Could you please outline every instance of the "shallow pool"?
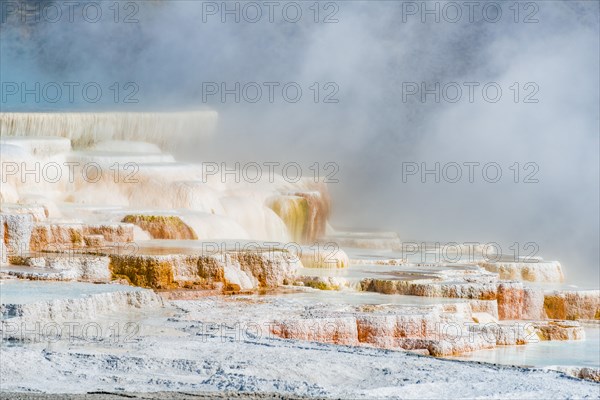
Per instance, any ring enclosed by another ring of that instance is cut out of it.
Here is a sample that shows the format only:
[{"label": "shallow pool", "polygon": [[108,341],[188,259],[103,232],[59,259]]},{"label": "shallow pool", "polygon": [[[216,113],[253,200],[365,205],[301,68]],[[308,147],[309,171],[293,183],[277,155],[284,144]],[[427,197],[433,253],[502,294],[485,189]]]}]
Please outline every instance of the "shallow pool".
[{"label": "shallow pool", "polygon": [[543,367],[558,365],[569,366],[580,366],[600,368],[600,327],[585,327],[586,339],[581,341],[542,341],[521,346],[501,346],[494,349],[477,351],[452,358],[473,361],[480,361],[498,364]]},{"label": "shallow pool", "polygon": [[38,281],[14,280],[2,280],[0,283],[0,304],[27,304],[42,301],[70,298],[81,298],[93,294],[126,291],[139,291],[144,289],[122,285],[112,284],[97,284],[78,282],[60,282]]}]

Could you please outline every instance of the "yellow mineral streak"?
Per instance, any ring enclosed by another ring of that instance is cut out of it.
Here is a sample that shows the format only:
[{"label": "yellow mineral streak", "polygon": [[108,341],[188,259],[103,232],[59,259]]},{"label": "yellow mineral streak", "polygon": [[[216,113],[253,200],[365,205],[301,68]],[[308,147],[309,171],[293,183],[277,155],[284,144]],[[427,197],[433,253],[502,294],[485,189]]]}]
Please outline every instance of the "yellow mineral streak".
[{"label": "yellow mineral streak", "polygon": [[309,211],[309,206],[308,202],[304,197],[287,195],[282,195],[280,196],[274,196],[267,200],[267,206],[269,207],[282,219],[286,226],[289,234],[292,240],[299,243],[303,241],[307,234]]}]

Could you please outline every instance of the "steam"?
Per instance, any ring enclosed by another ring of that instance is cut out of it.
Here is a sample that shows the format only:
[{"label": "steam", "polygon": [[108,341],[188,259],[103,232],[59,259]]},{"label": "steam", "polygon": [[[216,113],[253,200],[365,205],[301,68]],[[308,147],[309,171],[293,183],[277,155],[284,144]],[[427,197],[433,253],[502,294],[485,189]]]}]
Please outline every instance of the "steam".
[{"label": "steam", "polygon": [[[307,171],[314,162],[339,164],[338,183],[333,185],[334,225],[397,231],[403,239],[449,242],[496,242],[511,255],[510,244],[535,242],[544,258],[561,260],[569,281],[582,283],[600,280],[598,171],[599,127],[599,6],[597,2],[538,2],[537,23],[515,23],[507,4],[503,5],[503,18],[495,23],[464,17],[458,22],[422,23],[419,15],[407,16],[401,2],[338,2],[337,23],[315,23],[306,3],[302,3],[305,17],[291,24],[275,13],[275,21],[221,23],[220,16],[203,16],[202,1],[141,1],[136,16],[140,23],[114,23],[108,18],[97,24],[83,22],[22,25],[9,20],[1,25],[2,82],[95,81],[108,88],[112,83],[135,82],[139,87],[138,104],[116,104],[105,96],[99,103],[34,104],[11,100],[1,103],[3,111],[67,110],[172,111],[212,108],[219,112],[219,134],[210,146],[187,147],[178,157],[198,161],[296,161]],[[273,103],[221,102],[219,95],[202,102],[204,82],[228,83],[296,82],[304,89],[299,103],[289,103],[278,97]],[[490,184],[477,175],[474,184],[463,178],[459,183],[422,183],[418,175],[402,181],[402,162],[433,163],[498,162],[505,178]],[[416,95],[403,102],[402,83],[497,82],[504,94],[498,103],[485,102],[480,95],[472,104],[464,99],[456,103],[428,101],[422,104]],[[539,183],[513,183],[509,167],[516,162],[537,164]],[[537,103],[514,103],[509,87],[516,81],[522,86],[530,81],[538,85]],[[334,82],[339,88],[338,103],[314,103],[309,86]]]}]

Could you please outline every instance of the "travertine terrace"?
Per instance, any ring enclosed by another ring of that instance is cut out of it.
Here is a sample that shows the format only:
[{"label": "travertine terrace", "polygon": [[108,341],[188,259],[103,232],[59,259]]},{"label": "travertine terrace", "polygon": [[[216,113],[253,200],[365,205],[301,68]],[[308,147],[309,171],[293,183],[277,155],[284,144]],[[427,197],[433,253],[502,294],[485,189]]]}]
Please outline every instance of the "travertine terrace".
[{"label": "travertine terrace", "polygon": [[[24,341],[31,360],[35,360],[35,341],[49,332],[23,334],[19,325],[35,323],[96,322],[107,330],[112,321],[136,320],[144,327],[142,341],[171,341],[197,333],[198,326],[243,325],[264,343],[313,342],[362,352],[389,351],[439,357],[455,356],[500,346],[525,346],[542,341],[584,341],[586,328],[600,322],[600,291],[582,291],[552,287],[564,281],[563,267],[556,261],[531,260],[491,261],[478,252],[474,261],[419,263],[402,254],[402,240],[394,233],[339,232],[328,223],[331,201],[326,184],[307,178],[292,183],[279,176],[272,182],[230,183],[207,173],[201,164],[178,163],[170,153],[167,141],[155,132],[171,120],[148,115],[37,115],[1,114],[2,182],[0,212],[1,282],[8,292],[1,304],[3,340]],[[597,381],[597,370],[566,365],[553,368],[580,378]],[[188,388],[185,383],[132,386],[142,390]],[[186,118],[203,120],[209,132],[214,115],[187,113]],[[294,386],[288,392],[312,396],[320,392]],[[59,365],[81,362],[61,352]],[[14,365],[4,372],[13,377],[22,373]],[[52,133],[49,126],[58,126],[62,136],[43,136]],[[96,132],[99,126],[108,125],[115,129]],[[9,360],[16,356],[13,349],[4,353]],[[20,289],[26,301],[14,299]],[[53,121],[50,125],[39,122],[46,117]],[[155,131],[146,128],[155,124],[160,121]],[[123,134],[131,128],[136,134]]]}]

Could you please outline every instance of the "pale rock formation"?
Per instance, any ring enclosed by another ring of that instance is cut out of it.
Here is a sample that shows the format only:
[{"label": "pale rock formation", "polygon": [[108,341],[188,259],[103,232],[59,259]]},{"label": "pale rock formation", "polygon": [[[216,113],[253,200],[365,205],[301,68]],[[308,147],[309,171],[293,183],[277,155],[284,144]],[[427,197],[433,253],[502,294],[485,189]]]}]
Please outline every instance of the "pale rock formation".
[{"label": "pale rock formation", "polygon": [[93,223],[85,224],[78,222],[43,222],[34,225],[32,233],[29,247],[31,251],[66,251],[86,247],[93,237],[97,237],[95,243],[90,246],[94,247],[98,247],[100,240],[99,235],[102,239],[102,242],[106,242],[112,245],[120,243],[133,241],[133,225],[116,223],[110,224],[99,224]]},{"label": "pale rock formation", "polygon": [[478,324],[483,324],[498,323],[498,320],[492,315],[488,313],[482,312],[473,312],[472,315],[473,321]]},{"label": "pale rock formation", "polygon": [[508,324],[495,322],[491,321],[486,323],[481,323],[477,325],[473,325],[469,327],[469,331],[481,334],[485,341],[494,345],[522,345],[531,342],[535,342],[539,339],[536,334],[536,330],[533,325],[525,323],[514,323]]},{"label": "pale rock formation", "polygon": [[588,319],[600,319],[600,290],[587,290],[585,291],[556,291],[545,294],[543,304],[545,312],[548,318],[553,319],[569,320]]},{"label": "pale rock formation", "polygon": [[153,154],[160,153],[161,149],[155,144],[140,141],[120,140],[105,140],[97,143],[91,147],[92,150],[109,152],[114,153],[118,153],[122,152],[129,153],[146,153]]},{"label": "pale rock formation", "polygon": [[8,268],[0,271],[0,277],[5,278],[30,280],[35,281],[72,281],[83,280],[79,274],[74,270],[59,270],[51,269],[43,270],[30,268],[24,269]]},{"label": "pale rock formation", "polygon": [[356,258],[351,258],[348,262],[352,265],[384,265],[395,266],[406,265],[407,262],[406,259],[396,258],[371,259]]},{"label": "pale rock formation", "polygon": [[402,249],[402,243],[396,233],[392,232],[369,233],[365,232],[329,232],[323,240],[337,243],[341,247],[372,249],[385,249],[398,250]]},{"label": "pale rock formation", "polygon": [[548,282],[555,283],[564,281],[564,277],[561,265],[558,261],[544,262],[537,262],[484,262],[478,263],[479,266],[491,272],[498,273],[500,279],[536,282]]},{"label": "pale rock formation", "polygon": [[339,277],[313,277],[303,276],[300,280],[295,282],[296,285],[301,285],[321,290],[340,290],[349,287],[349,283],[345,278]]},{"label": "pale rock formation", "polygon": [[[26,161],[29,161],[33,159],[32,154],[23,147],[18,145],[12,144],[3,144],[0,147],[0,156],[2,156],[0,162],[5,163],[18,163]],[[12,169],[5,166],[1,171],[5,174],[3,182],[6,182],[7,176],[12,176]]]},{"label": "pale rock formation", "polygon": [[90,234],[88,235],[84,235],[84,238],[83,236],[85,246],[89,248],[99,248],[105,246],[106,242],[104,236],[100,234]]},{"label": "pale rock formation", "polygon": [[548,368],[549,370],[553,370],[561,372],[567,375],[581,379],[592,380],[590,381],[600,382],[600,368],[585,367],[567,366],[553,366]]},{"label": "pale rock formation", "polygon": [[31,214],[14,214],[0,213],[0,222],[3,226],[3,241],[6,247],[6,252],[9,256],[13,254],[26,254],[29,250],[29,243],[31,239],[34,222],[33,218]]},{"label": "pale rock formation", "polygon": [[3,136],[0,141],[0,146],[12,145],[21,147],[30,154],[40,158],[52,156],[63,153],[69,152],[71,149],[71,144],[70,139],[53,136],[38,136],[34,137],[30,136],[4,136],[7,133],[3,132]]},{"label": "pale rock formation", "polygon": [[211,286],[217,283],[223,283],[227,291],[235,291],[262,288],[276,287],[293,282],[301,265],[299,261],[286,251],[274,250],[270,251],[227,251],[209,255],[183,255],[179,254],[157,255],[128,255],[110,254],[110,267],[114,277],[127,277],[135,286],[163,289],[175,288],[184,285],[190,285]]},{"label": "pale rock formation", "polygon": [[347,254],[341,249],[329,244],[301,248],[300,258],[304,267],[307,268],[347,268],[349,264],[349,260]]},{"label": "pale rock formation", "polygon": [[379,279],[367,278],[361,281],[362,290],[371,291],[387,294],[396,294],[435,297],[464,298],[470,299],[487,300],[495,299],[497,294],[497,284],[494,280],[486,276],[478,282],[476,281],[468,282],[464,280],[460,281],[448,282],[441,279],[435,280],[422,279],[410,281],[402,280]]},{"label": "pale rock formation", "polygon": [[445,303],[439,304],[432,306],[437,313],[441,315],[452,315],[452,320],[456,321],[467,322],[472,323],[472,305],[467,301],[461,301],[454,303]]},{"label": "pale rock formation", "polygon": [[[46,150],[52,154],[53,150],[38,149],[41,154],[35,155],[21,145],[5,144],[0,147],[1,176],[2,186],[6,186],[3,197],[4,201],[18,202],[21,196],[26,194],[58,197],[66,192],[69,186],[70,170],[68,166],[64,164],[65,160],[65,153],[50,155],[45,154]],[[22,140],[27,148],[27,142],[34,142],[29,140]],[[34,145],[33,151],[39,151]]]},{"label": "pale rock formation", "polygon": [[46,218],[37,219],[37,221],[41,221],[47,218],[58,218],[62,217],[62,213],[59,207],[54,200],[47,196],[37,194],[21,193],[18,202],[19,206],[23,206],[41,208]]},{"label": "pale rock formation", "polygon": [[19,195],[14,185],[8,182],[3,182],[0,185],[0,203],[17,203],[19,200]]},{"label": "pale rock formation", "polygon": [[461,271],[451,273],[443,272],[438,279],[421,279],[411,280],[366,278],[361,281],[361,289],[365,291],[372,291],[387,294],[396,294],[432,297],[462,298],[474,301],[493,301],[497,303],[497,309],[488,303],[480,303],[478,307],[486,307],[480,311],[487,312],[501,320],[512,319],[540,319],[544,317],[543,309],[544,297],[541,289],[525,287],[522,282],[510,281],[497,281],[495,275],[479,274],[475,271]]},{"label": "pale rock formation", "polygon": [[546,321],[533,324],[537,332],[538,337],[542,340],[581,340],[585,339],[585,332],[582,326],[578,322],[572,321]]},{"label": "pale rock formation", "polygon": [[520,282],[503,281],[498,284],[498,293],[497,297],[498,305],[498,312],[500,320],[517,319],[538,319],[543,318],[543,291],[540,289],[526,287]]},{"label": "pale rock formation", "polygon": [[84,235],[101,235],[106,242],[113,243],[117,243],[132,242],[134,237],[133,232],[133,224],[125,223],[86,223],[83,226],[83,231]]},{"label": "pale rock formation", "polygon": [[[463,312],[468,312],[468,303],[431,307],[429,311],[412,313],[382,306],[373,308],[372,312],[357,311],[350,313],[336,313],[316,318],[303,318],[274,321],[271,326],[272,334],[283,338],[349,345],[357,345],[425,352],[430,355],[439,356],[454,355],[470,351],[494,347],[497,340],[487,341],[482,334],[470,331],[464,328]],[[366,306],[361,310],[368,310]]]},{"label": "pale rock formation", "polygon": [[[101,161],[106,163],[101,165],[95,161],[96,167],[83,170],[93,164],[86,164],[84,159],[78,160],[78,166],[74,168],[74,181],[69,187],[66,201],[84,204],[115,205],[141,209],[171,209],[186,205],[181,203],[180,193],[174,186],[176,181],[193,181],[201,178],[201,168],[197,165],[182,164],[163,159],[164,154],[153,156],[139,153],[134,157],[122,152],[121,159],[113,155],[106,155],[107,160]],[[93,196],[85,196],[88,191],[93,193]],[[137,158],[138,162],[131,162],[132,158]],[[117,170],[115,163],[119,166]]]},{"label": "pale rock formation", "polygon": [[155,201],[159,203],[148,203],[151,208],[155,204],[162,204],[160,196],[154,199],[155,195],[165,195],[165,188],[170,182],[185,181],[202,181],[202,169],[201,165],[176,162],[172,163],[147,163],[139,164],[132,183],[128,182],[124,182],[120,187],[128,192],[137,192],[141,195],[140,202],[143,196],[148,197],[146,201]]},{"label": "pale rock formation", "polygon": [[477,350],[490,349],[495,346],[480,335],[476,334],[469,334],[471,335],[462,336],[457,338],[453,337],[448,339],[435,340],[431,339],[404,339],[400,340],[401,347],[408,350],[427,349],[429,354],[432,356],[439,357],[456,355]]},{"label": "pale rock formation", "polygon": [[36,204],[7,204],[5,203],[0,205],[0,213],[13,214],[28,214],[32,216],[34,222],[41,222],[46,220],[48,212],[44,206]]},{"label": "pale rock formation", "polygon": [[498,319],[498,304],[496,300],[469,300],[470,307],[473,314],[478,313],[484,313],[489,315],[496,320]]},{"label": "pale rock formation", "polygon": [[103,182],[98,182],[98,183],[70,191],[68,193],[64,198],[65,202],[81,205],[90,206],[96,206],[100,207],[104,206],[123,207],[129,207],[129,201],[126,195],[115,189],[114,184],[107,184]]},{"label": "pale rock formation", "polygon": [[395,315],[374,315],[365,314],[356,316],[356,321],[358,337],[359,342],[368,344],[376,347],[389,348],[395,347],[395,340],[397,336],[400,337],[414,336],[419,327],[426,325],[430,320],[421,316],[420,325],[413,325],[411,320],[407,321],[401,317],[399,318]]},{"label": "pale rock formation", "polygon": [[8,265],[8,251],[5,242],[5,232],[4,234],[5,226],[0,219],[0,266]]},{"label": "pale rock formation", "polygon": [[235,221],[225,216],[208,213],[185,213],[180,216],[183,222],[192,228],[200,240],[219,239],[249,240],[253,239],[248,232]]},{"label": "pale rock formation", "polygon": [[270,325],[272,334],[279,337],[287,339],[301,340],[344,345],[359,345],[356,319],[352,317],[325,317],[316,319],[299,319],[284,321],[276,321]]},{"label": "pale rock formation", "polygon": [[[151,290],[132,289],[124,285],[123,290],[108,291],[104,293],[90,294],[73,298],[65,298],[29,303],[20,303],[16,304],[8,303],[0,304],[0,313],[1,317],[0,328],[3,338],[23,341],[32,340],[39,340],[39,333],[33,327],[50,323],[74,322],[81,320],[97,319],[103,315],[110,313],[122,314],[136,309],[157,310],[164,307],[163,299]],[[29,332],[23,332],[22,326],[28,326]]]},{"label": "pale rock formation", "polygon": [[145,231],[136,225],[134,225],[133,232],[133,241],[135,242],[151,240],[152,236],[146,231]]},{"label": "pale rock formation", "polygon": [[239,263],[227,263],[223,268],[223,278],[224,290],[236,292],[255,289],[259,287],[259,283],[258,279],[248,272],[242,270]]},{"label": "pale rock formation", "polygon": [[537,320],[544,319],[546,315],[544,311],[544,294],[542,289],[529,287],[524,287],[524,293],[523,312],[521,318],[529,320]]},{"label": "pale rock formation", "polygon": [[579,373],[576,376],[582,379],[591,380],[596,382],[600,382],[600,368],[583,367],[579,369]]},{"label": "pale rock formation", "polygon": [[272,250],[263,252],[257,251],[253,251],[226,253],[226,262],[235,262],[240,264],[240,268],[256,277],[258,281],[259,287],[276,287],[292,283],[296,277],[298,269],[302,266],[298,259],[286,251]]},{"label": "pale rock formation", "polygon": [[79,148],[84,148],[106,140],[139,140],[155,144],[164,149],[170,149],[182,140],[212,135],[217,121],[217,113],[213,111],[195,111],[193,112],[144,113],[0,113],[0,130],[5,137],[35,136],[39,137],[52,136],[60,136],[71,140],[74,147]]},{"label": "pale rock formation", "polygon": [[173,215],[158,215],[136,214],[134,215],[128,215],[123,218],[122,222],[135,225],[147,232],[154,239],[185,239],[194,240],[198,238],[192,228],[185,224],[180,217]]},{"label": "pale rock formation", "polygon": [[[28,160],[32,158],[32,156],[27,149],[20,145],[14,144],[3,143],[0,147],[0,154],[2,157],[1,162],[18,162]],[[4,173],[9,172],[4,169],[0,170]],[[4,140],[4,136],[0,139],[0,140]],[[6,175],[2,177],[6,179]]]},{"label": "pale rock formation", "polygon": [[72,253],[40,253],[29,256],[21,257],[11,257],[12,264],[21,266],[30,267],[31,269],[22,268],[16,269],[7,268],[7,274],[13,276],[24,279],[43,280],[91,281],[92,282],[106,282],[110,280],[111,276],[109,268],[109,258],[105,256],[100,256]]},{"label": "pale rock formation", "polygon": [[97,177],[95,172],[88,171],[92,181],[105,177],[111,179],[116,183],[135,183],[135,171],[139,164],[150,163],[174,163],[175,159],[172,155],[164,153],[117,152],[90,150],[78,151],[68,153],[64,158],[69,162],[74,163],[78,166],[75,171],[80,172],[82,167],[86,167],[90,169],[89,165],[94,165],[94,169],[102,168],[102,176]]},{"label": "pale rock formation", "polygon": [[84,231],[82,223],[39,223],[34,225],[29,246],[30,251],[66,251],[83,247],[85,244],[83,239]]},{"label": "pale rock formation", "polygon": [[222,205],[226,215],[242,227],[249,235],[252,239],[270,241],[289,242],[288,230],[282,220],[278,217],[276,213],[255,199],[237,196],[228,196],[220,199]]},{"label": "pale rock formation", "polygon": [[206,183],[199,181],[180,181],[171,183],[169,188],[165,190],[165,195],[171,195],[173,198],[171,202],[171,207],[203,212],[212,214],[225,215],[225,211],[219,199],[220,195],[218,191]]},{"label": "pale rock formation", "polygon": [[[124,140],[121,132],[113,126],[105,131],[95,131],[107,121],[140,130],[141,125],[152,131],[165,120],[173,121],[174,117],[198,121],[197,116],[213,113],[133,114],[104,113],[96,114],[16,114],[2,114],[0,124],[6,124],[7,140],[24,146],[5,143],[2,147],[2,162],[18,163],[16,171],[9,172],[2,193],[2,200],[22,203],[30,207],[39,204],[53,221],[58,218],[71,218],[85,224],[91,221],[118,221],[119,208],[121,217],[128,215],[127,209],[140,213],[156,213],[151,210],[172,210],[202,239],[260,240],[286,242],[290,240],[289,229],[278,215],[267,206],[266,200],[275,195],[288,193],[302,203],[305,212],[301,238],[303,242],[317,238],[324,233],[329,212],[329,198],[326,185],[303,178],[293,184],[277,174],[274,180],[264,175],[258,184],[224,182],[219,174],[204,174],[204,165],[177,163],[169,154],[163,154],[157,145],[163,141],[137,142],[135,134],[127,133],[135,140]],[[40,121],[57,128],[65,138],[25,137],[17,125],[27,130],[41,128]],[[58,166],[59,180],[51,182],[31,174],[22,180],[20,169],[40,172],[48,162]],[[139,133],[141,139],[153,135],[145,131]],[[73,138],[73,143],[77,151],[71,151],[69,138]],[[75,162],[75,166],[66,166],[64,162]],[[125,167],[131,163],[135,164],[133,170]],[[88,169],[92,162],[91,175]]]},{"label": "pale rock formation", "polygon": [[0,147],[0,200],[4,203],[17,203],[19,199],[19,193],[18,189],[23,183],[22,169],[33,170],[31,165],[33,158],[25,148],[19,146],[8,144],[3,144]]},{"label": "pale rock formation", "polygon": [[[318,303],[311,304],[291,302],[280,298],[260,299],[245,297],[241,299],[233,297],[224,301],[218,300],[222,309],[236,308],[241,316],[240,323],[269,327],[269,332],[275,336],[287,339],[312,341],[355,346],[364,346],[411,351],[417,351],[422,354],[438,356],[458,355],[469,351],[494,348],[499,345],[514,345],[540,341],[534,324],[527,322],[492,322],[485,324],[478,324],[473,321],[474,317],[469,301],[422,306],[413,306],[386,304],[365,304],[361,305]],[[218,315],[222,312],[220,308],[212,309],[216,306],[213,300],[206,299],[208,310],[200,311],[200,315],[192,313],[189,318],[211,321],[211,315]],[[183,309],[195,309],[192,305],[182,304]],[[240,310],[240,302],[244,304],[244,311]],[[238,321],[228,321],[233,325]]]}]

